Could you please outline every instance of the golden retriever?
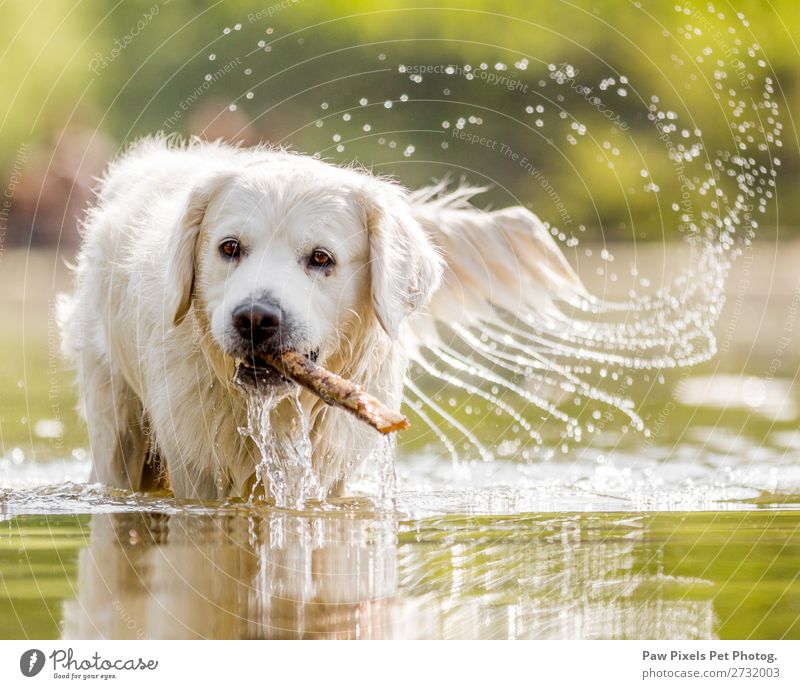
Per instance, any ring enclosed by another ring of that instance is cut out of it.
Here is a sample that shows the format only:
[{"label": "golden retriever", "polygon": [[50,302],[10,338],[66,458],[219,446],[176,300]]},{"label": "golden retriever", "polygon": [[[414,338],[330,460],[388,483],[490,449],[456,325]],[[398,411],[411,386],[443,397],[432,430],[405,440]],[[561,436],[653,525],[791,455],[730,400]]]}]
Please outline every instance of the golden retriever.
[{"label": "golden retriever", "polygon": [[435,335],[436,320],[468,320],[490,304],[512,309],[525,291],[542,300],[561,290],[581,292],[578,279],[541,223],[523,207],[488,213],[474,209],[456,195],[444,201],[428,190],[410,196],[401,186],[363,170],[336,166],[313,157],[267,147],[245,148],[195,141],[185,144],[156,137],[141,140],[110,166],[84,223],[74,294],[60,300],[63,349],[77,366],[82,408],[90,433],[94,481],[139,491],[150,486],[155,461],[164,467],[176,497],[205,499],[247,495],[260,457],[252,441],[238,431],[247,421],[247,387],[268,390],[277,400],[270,425],[275,432],[295,424],[300,413],[310,436],[313,469],[324,496],[342,492],[348,475],[378,446],[378,433],[306,391],[294,402],[288,394],[295,387],[276,373],[253,366],[257,352],[293,349],[364,387],[390,407],[399,408],[409,355],[417,343]]}]

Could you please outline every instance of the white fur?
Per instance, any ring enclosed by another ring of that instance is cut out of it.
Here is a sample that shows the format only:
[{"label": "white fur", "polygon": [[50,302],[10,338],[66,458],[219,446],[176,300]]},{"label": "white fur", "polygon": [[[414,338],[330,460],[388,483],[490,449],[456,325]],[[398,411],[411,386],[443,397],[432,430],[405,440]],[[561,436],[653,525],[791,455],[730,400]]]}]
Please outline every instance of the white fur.
[{"label": "white fur", "polygon": [[[362,385],[390,407],[399,408],[408,359],[416,341],[435,332],[434,320],[479,314],[483,301],[503,295],[506,307],[526,289],[541,294],[581,294],[581,285],[536,217],[521,208],[486,214],[453,197],[437,198],[434,192],[409,197],[401,187],[364,171],[334,166],[310,157],[265,147],[249,149],[197,142],[182,146],[159,137],[141,141],[111,166],[98,191],[98,203],[88,212],[77,266],[75,294],[62,298],[60,313],[65,351],[78,367],[82,407],[90,431],[94,480],[124,488],[139,489],[144,464],[155,451],[162,457],[176,496],[201,499],[244,494],[257,464],[256,449],[236,429],[246,423],[244,395],[231,383],[235,364],[230,352],[231,312],[235,306],[264,292],[273,296],[298,325],[297,349],[318,349],[320,364]],[[349,473],[377,446],[377,432],[304,391],[299,398],[311,432],[313,466],[327,494],[340,492]],[[330,277],[305,270],[302,256],[318,245],[334,251],[337,263]],[[220,259],[218,245],[227,236],[245,237],[249,254],[235,266]],[[284,399],[273,413],[273,424],[292,424],[293,406]],[[439,285],[443,270],[442,253],[447,261],[444,285],[424,318],[408,318],[423,310]]]}]

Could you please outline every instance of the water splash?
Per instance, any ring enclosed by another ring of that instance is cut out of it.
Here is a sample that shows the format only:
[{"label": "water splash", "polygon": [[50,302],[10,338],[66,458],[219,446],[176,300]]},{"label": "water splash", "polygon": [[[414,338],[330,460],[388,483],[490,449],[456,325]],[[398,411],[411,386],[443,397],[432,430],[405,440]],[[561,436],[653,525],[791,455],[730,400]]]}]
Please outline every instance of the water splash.
[{"label": "water splash", "polygon": [[253,441],[259,452],[261,459],[255,469],[255,480],[250,499],[255,499],[260,489],[280,507],[302,508],[305,503],[311,500],[321,500],[325,497],[312,463],[312,449],[308,424],[300,403],[300,391],[297,387],[285,401],[290,407],[290,422],[286,424],[273,424],[273,416],[282,400],[278,399],[273,391],[246,390],[247,416],[247,425],[239,428],[239,433]]},{"label": "water splash", "polygon": [[[499,447],[509,435],[524,458],[543,450],[546,457],[609,426],[619,415],[624,419],[622,427],[650,433],[633,400],[632,386],[643,379],[663,382],[662,370],[695,366],[718,353],[714,329],[725,302],[725,285],[732,262],[749,246],[774,194],[782,132],[774,84],[759,44],[709,47],[718,35],[711,28],[715,18],[694,17],[678,34],[682,50],[698,55],[689,67],[707,81],[730,133],[730,148],[710,148],[691,110],[681,115],[656,94],[642,100],[639,114],[651,127],[634,131],[620,119],[591,124],[579,120],[569,105],[592,92],[591,104],[601,103],[607,112],[631,106],[628,96],[639,91],[626,75],[611,75],[594,84],[582,84],[581,70],[569,64],[547,66],[547,79],[540,79],[535,101],[522,109],[550,132],[551,141],[566,140],[570,146],[587,146],[601,142],[603,129],[612,128],[616,143],[602,142],[600,161],[614,171],[625,161],[635,160],[640,148],[654,140],[664,156],[661,172],[677,178],[676,191],[662,192],[647,164],[638,170],[643,192],[657,197],[658,208],[669,208],[660,221],[675,223],[691,253],[686,266],[665,284],[650,292],[643,277],[622,301],[550,288],[550,296],[521,293],[515,310],[495,301],[493,294],[456,323],[439,320],[423,346],[414,352],[406,398],[412,413],[441,439],[443,428],[447,433],[446,451],[452,455],[460,444],[463,456],[491,457],[486,447]],[[441,183],[415,197],[446,209],[466,208],[469,195]],[[603,247],[597,272],[615,283],[614,255]],[[571,249],[581,240],[545,221],[547,234]],[[476,396],[490,403],[484,416],[468,424],[463,421]],[[455,129],[462,130],[485,124],[482,118],[466,114],[455,119]],[[478,72],[464,64],[451,72],[471,82]],[[516,267],[524,284],[526,267],[522,261]],[[499,62],[494,69],[501,74],[507,67]],[[442,122],[443,133],[450,131],[450,121]],[[449,396],[451,409],[444,409],[442,401]],[[497,276],[498,293],[506,276]],[[478,65],[485,75],[489,62]],[[491,142],[494,134],[481,132]],[[706,29],[698,35],[697,23]]]},{"label": "water splash", "polygon": [[395,462],[396,441],[393,435],[381,437],[377,447],[372,454],[372,458],[377,465],[378,483],[378,492],[376,506],[382,509],[393,511],[396,509],[395,496],[396,498],[397,480]]},{"label": "water splash", "polygon": [[[621,207],[627,206],[629,188],[648,199],[658,214],[657,231],[676,227],[690,253],[686,266],[666,284],[651,288],[649,278],[632,265],[633,284],[623,298],[552,291],[547,299],[533,290],[521,291],[517,305],[498,304],[489,297],[464,319],[439,319],[426,343],[414,351],[405,394],[408,412],[424,425],[454,462],[475,456],[487,462],[499,453],[491,448],[514,446],[522,457],[547,456],[608,429],[649,433],[641,395],[634,394],[634,386],[663,382],[662,370],[693,366],[717,354],[715,328],[725,302],[725,287],[731,264],[754,239],[760,220],[774,200],[782,131],[774,78],[743,14],[721,15],[709,4],[703,6],[680,1],[664,27],[665,59],[655,66],[666,83],[663,93],[646,92],[632,75],[614,69],[612,57],[579,64],[549,64],[525,45],[505,56],[486,54],[472,64],[452,64],[428,75],[400,62],[366,93],[343,93],[335,78],[315,88],[309,106],[315,113],[302,133],[316,142],[315,155],[347,161],[356,155],[374,162],[414,158],[417,150],[440,150],[444,165],[464,146],[496,169],[499,148],[514,177],[529,180],[533,198],[545,191],[550,200],[538,207],[545,232],[569,254],[590,265],[609,284],[620,282],[611,250],[579,250],[584,230],[534,163],[555,149],[577,172],[596,164],[622,190]],[[464,131],[503,143],[510,124],[524,128],[532,145],[524,150],[464,144]],[[498,112],[494,96],[499,86],[519,95],[512,112]],[[688,91],[698,98],[714,99],[698,123]],[[255,80],[237,101],[246,104],[265,82]],[[454,197],[440,184],[429,201],[442,197],[442,208]],[[381,52],[375,65],[384,70],[392,56]],[[445,117],[431,102],[451,102]],[[422,147],[419,139],[433,137],[440,146]],[[276,35],[268,40],[279,52],[283,39]],[[260,50],[252,52],[252,60],[268,60]],[[649,16],[637,2],[630,11]]]},{"label": "water splash", "polygon": [[[321,503],[325,507],[327,498],[313,466],[310,428],[300,402],[301,391],[298,386],[287,398],[278,398],[272,390],[265,391],[242,388],[247,403],[247,425],[238,429],[241,435],[253,441],[261,457],[255,468],[255,480],[248,499],[252,503],[263,496],[274,502],[277,508],[303,509],[314,503]],[[396,442],[393,436],[381,436],[374,449],[364,463],[366,469],[374,474],[374,505],[376,509],[393,511],[395,507],[396,479],[394,462]],[[280,414],[280,422],[273,417]]]}]

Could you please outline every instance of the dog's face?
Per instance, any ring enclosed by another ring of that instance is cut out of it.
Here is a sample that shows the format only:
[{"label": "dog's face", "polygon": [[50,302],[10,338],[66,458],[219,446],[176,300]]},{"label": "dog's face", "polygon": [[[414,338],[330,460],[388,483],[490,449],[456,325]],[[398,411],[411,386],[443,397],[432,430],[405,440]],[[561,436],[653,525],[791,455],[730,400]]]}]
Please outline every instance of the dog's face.
[{"label": "dog's face", "polygon": [[282,377],[261,363],[264,355],[289,350],[323,361],[356,332],[373,321],[394,338],[403,319],[423,305],[439,282],[440,260],[419,225],[413,220],[403,193],[395,186],[365,174],[295,155],[277,154],[275,159],[238,171],[216,175],[193,191],[176,229],[173,269],[182,295],[175,312],[176,323],[182,319],[192,302],[202,309],[216,346],[239,363],[238,379],[245,384],[282,387]]},{"label": "dog's face", "polygon": [[256,365],[261,354],[292,350],[314,358],[336,347],[339,336],[363,308],[368,280],[369,245],[358,210],[339,190],[318,183],[312,191],[301,179],[290,179],[279,169],[236,177],[223,183],[209,203],[203,221],[204,234],[200,243],[196,283],[215,342],[229,355],[242,362],[239,379],[275,383],[281,379],[268,368]]}]

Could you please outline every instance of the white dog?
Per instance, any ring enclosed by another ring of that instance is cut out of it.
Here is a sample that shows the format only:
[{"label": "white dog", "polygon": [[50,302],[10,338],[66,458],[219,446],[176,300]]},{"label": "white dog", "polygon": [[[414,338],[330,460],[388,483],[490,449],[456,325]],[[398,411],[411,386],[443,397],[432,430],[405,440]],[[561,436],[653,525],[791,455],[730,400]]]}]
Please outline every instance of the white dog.
[{"label": "white dog", "polygon": [[[136,490],[150,487],[156,460],[165,469],[176,497],[203,499],[247,494],[259,457],[254,445],[236,430],[247,422],[244,390],[231,383],[237,368],[241,380],[284,397],[273,412],[273,430],[293,423],[298,407],[285,398],[292,386],[276,373],[254,368],[254,354],[288,348],[317,359],[323,366],[361,385],[392,408],[399,408],[409,352],[420,338],[434,336],[435,320],[468,319],[488,303],[512,310],[525,292],[540,300],[554,293],[581,293],[579,281],[539,221],[521,207],[487,214],[470,207],[456,195],[442,201],[429,191],[410,196],[399,186],[360,170],[337,167],[311,157],[264,147],[245,149],[214,143],[173,144],[161,137],[142,140],[110,167],[85,222],[74,296],[63,298],[59,309],[65,350],[78,367],[82,406],[89,428],[95,481]],[[305,391],[298,398],[311,435],[313,468],[326,495],[341,492],[349,472],[377,446],[377,432]],[[431,301],[444,275],[446,287]]]}]

